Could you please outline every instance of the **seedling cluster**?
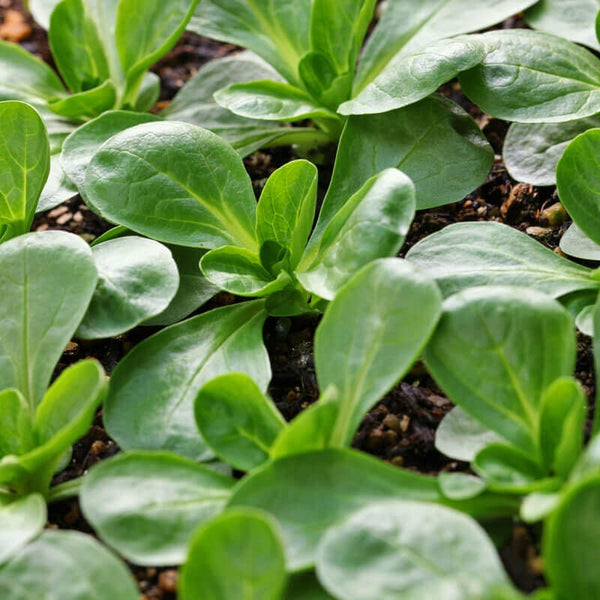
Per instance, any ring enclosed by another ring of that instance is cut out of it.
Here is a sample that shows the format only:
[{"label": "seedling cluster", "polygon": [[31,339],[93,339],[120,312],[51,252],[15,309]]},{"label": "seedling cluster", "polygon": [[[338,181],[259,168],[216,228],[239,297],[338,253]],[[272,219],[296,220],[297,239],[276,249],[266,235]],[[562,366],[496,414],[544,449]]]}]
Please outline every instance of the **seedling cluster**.
[{"label": "seedling cluster", "polygon": [[[0,597],[4,600],[137,600],[140,593],[127,565],[179,567],[178,600],[520,600],[599,600],[597,556],[600,527],[600,413],[575,375],[577,329],[593,338],[596,370],[600,367],[600,222],[600,67],[598,33],[591,26],[600,10],[597,0],[294,0],[30,0],[28,8],[47,32],[55,69],[17,45],[0,41],[0,465]],[[573,223],[561,240],[562,257],[521,231],[493,222],[457,223],[421,239],[399,258],[417,211],[457,202],[486,181],[495,153],[472,116],[439,89],[456,78],[468,99],[487,114],[510,122],[503,158],[514,179],[536,185],[554,185]],[[425,370],[454,405],[436,431],[435,446],[455,466],[433,475],[394,466],[350,447],[366,414],[414,368]],[[281,333],[297,318],[314,322],[314,367],[320,398],[288,421],[267,392],[273,374],[262,331],[268,319]],[[161,80],[149,69],[172,49],[186,29],[244,50],[202,66],[166,107],[155,110]],[[498,554],[517,521],[531,528],[543,563],[537,589],[529,595],[516,588]],[[90,244],[71,232],[31,231],[35,216],[77,195],[112,228]],[[93,357],[56,369],[69,340],[108,340],[144,326],[143,339],[107,370]],[[56,483],[77,444],[98,418],[121,451],[74,479]],[[263,180],[258,200],[242,159],[261,148],[292,147],[295,157]],[[75,497],[94,534],[48,528],[48,505]],[[517,13],[530,28],[496,28]]]}]

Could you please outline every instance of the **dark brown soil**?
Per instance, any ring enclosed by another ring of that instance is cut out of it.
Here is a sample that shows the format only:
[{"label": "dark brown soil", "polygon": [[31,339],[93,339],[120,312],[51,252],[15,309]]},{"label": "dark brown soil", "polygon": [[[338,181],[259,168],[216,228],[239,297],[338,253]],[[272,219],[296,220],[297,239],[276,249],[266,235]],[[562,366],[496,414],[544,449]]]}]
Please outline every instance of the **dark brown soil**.
[{"label": "dark brown soil", "polygon": [[[422,238],[452,223],[467,221],[496,221],[508,224],[531,235],[552,249],[556,249],[565,227],[566,214],[558,202],[555,187],[538,188],[514,182],[509,176],[500,158],[507,124],[484,115],[463,96],[456,82],[445,85],[442,92],[461,104],[476,119],[496,151],[497,159],[486,183],[459,203],[417,213],[402,254]],[[353,446],[396,465],[432,475],[444,470],[464,470],[469,466],[448,460],[436,450],[433,443],[435,431],[441,419],[452,406],[421,364],[417,364],[405,379],[372,409],[364,420],[353,442]],[[312,341],[318,317],[268,320],[265,330],[265,339],[271,360],[273,376],[269,391],[280,411],[288,421],[319,397],[313,361]],[[161,107],[165,105],[192,75],[207,61],[235,52],[237,48],[186,33],[178,45],[153,69],[162,79]],[[541,585],[538,532],[517,525],[501,553],[508,571],[521,589],[528,591]],[[77,197],[35,220],[33,230],[62,229],[74,232],[90,242],[110,226],[93,213]],[[100,360],[109,374],[131,347],[155,331],[141,328],[120,337],[97,342],[73,342],[64,354],[56,372],[82,358],[93,356]],[[100,413],[92,429],[75,447],[71,464],[54,482],[59,483],[81,475],[95,463],[116,453],[118,448],[105,432]],[[142,600],[175,600],[176,570],[131,567],[139,582]],[[256,152],[244,161],[258,195],[270,173],[293,158],[289,149]],[[590,338],[579,336],[577,374],[591,402],[596,391]],[[50,513],[51,527],[75,528],[92,532],[81,517],[76,500],[53,504]],[[29,20],[33,32],[20,43],[29,51],[51,63],[45,32]],[[7,9],[22,9],[18,0],[0,0],[0,23]],[[235,301],[229,295],[221,294],[207,308]],[[319,188],[324,191],[330,174],[324,166]],[[517,20],[504,25],[521,25]]]}]

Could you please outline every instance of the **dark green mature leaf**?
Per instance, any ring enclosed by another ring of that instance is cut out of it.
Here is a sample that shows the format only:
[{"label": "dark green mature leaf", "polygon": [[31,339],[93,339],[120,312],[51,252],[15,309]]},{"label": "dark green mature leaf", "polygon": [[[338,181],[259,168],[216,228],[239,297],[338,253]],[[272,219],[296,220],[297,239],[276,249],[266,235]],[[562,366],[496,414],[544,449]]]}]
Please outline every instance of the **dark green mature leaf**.
[{"label": "dark green mature leaf", "polygon": [[46,504],[44,498],[38,494],[33,494],[0,507],[0,566],[4,563],[40,534],[46,522]]},{"label": "dark green mature leaf", "polygon": [[18,389],[27,400],[32,410],[39,404],[46,390],[55,365],[83,316],[93,293],[98,278],[91,252],[87,244],[77,236],[57,231],[49,231],[24,235],[0,245],[0,286],[3,290],[0,306],[0,321],[3,325],[0,331],[0,389],[11,387]]},{"label": "dark green mature leaf", "polygon": [[324,390],[331,386],[337,390],[339,411],[331,436],[332,445],[349,445],[364,415],[405,373],[420,355],[433,331],[441,313],[441,295],[433,282],[407,263],[398,259],[383,259],[367,265],[343,287],[329,306],[317,330],[315,341],[315,365],[320,388]]},{"label": "dark green mature leaf", "polygon": [[534,123],[513,123],[510,127],[503,144],[503,157],[509,172],[514,179],[535,185],[556,185],[556,166],[564,151],[568,145],[575,137],[589,129],[600,127],[600,115],[586,118],[562,123]]},{"label": "dark green mature leaf", "polygon": [[417,2],[407,2],[403,0],[389,0],[377,26],[369,39],[360,62],[355,84],[355,92],[359,91],[376,77],[397,53],[411,53],[430,44],[436,40],[483,29],[502,21],[536,2],[536,0],[478,0],[477,10],[472,10],[471,0],[447,0],[443,2],[436,0],[421,0]]},{"label": "dark green mature leaf", "polygon": [[544,531],[543,544],[543,553],[547,576],[559,600],[574,598],[585,600],[595,600],[600,592],[600,577],[596,567],[598,559],[597,550],[597,541],[600,534],[600,522],[597,518],[597,507],[600,502],[600,479],[597,475],[586,478],[567,490],[563,495],[557,509],[550,515]]},{"label": "dark green mature leaf", "polygon": [[313,225],[317,195],[318,171],[313,164],[304,160],[298,160],[287,164],[275,171],[269,178],[263,189],[257,209],[256,222],[256,235],[260,249],[267,243],[275,243],[289,251],[289,268],[293,270],[298,264],[302,256]]},{"label": "dark green mature leaf", "polygon": [[600,169],[598,169],[598,157],[600,153],[600,129],[592,129],[582,134],[570,143],[559,162],[557,168],[557,183],[560,200],[580,229],[593,241],[600,245]]},{"label": "dark green mature leaf", "polygon": [[525,12],[525,21],[530,27],[551,33],[559,36],[588,46],[600,51],[600,45],[595,31],[594,24],[600,8],[599,0],[540,0]]},{"label": "dark green mature leaf", "polygon": [[191,543],[188,558],[182,569],[178,596],[182,600],[196,600],[203,598],[214,600],[230,600],[240,598],[247,600],[280,600],[286,585],[285,556],[277,522],[267,514],[253,509],[235,508],[225,512],[203,526],[194,536]]},{"label": "dark green mature leaf", "polygon": [[595,242],[582,232],[580,228],[573,222],[561,237],[559,246],[562,252],[572,257],[587,260],[596,261],[600,261],[600,245]]},{"label": "dark green mature leaf", "polygon": [[34,597],[54,600],[137,600],[139,596],[138,588],[131,574],[124,564],[91,537],[75,531],[49,531],[44,532],[39,538],[28,545],[11,560],[0,568],[0,594],[3,600],[28,600]]},{"label": "dark green mature leaf", "polygon": [[175,295],[179,285],[179,279],[177,267],[169,250],[161,244],[152,240],[135,236],[128,236],[108,241],[94,246],[92,251],[98,272],[98,284],[84,318],[77,331],[77,336],[87,339],[108,338],[122,333],[159,314],[165,310]]},{"label": "dark green mature leaf", "polygon": [[19,391],[15,389],[7,389],[0,392],[0,458],[9,455],[18,455],[23,454],[29,450],[34,446],[33,426],[30,407],[27,401]]},{"label": "dark green mature leaf", "polygon": [[85,176],[86,170],[93,156],[102,144],[121,131],[140,124],[159,121],[159,117],[149,114],[144,114],[127,111],[109,111],[76,129],[73,133],[68,136],[62,147],[61,162],[66,173],[80,191],[84,191]]},{"label": "dark green mature leaf", "polygon": [[425,352],[425,360],[434,377],[454,403],[458,405],[484,425],[504,438],[539,462],[539,423],[542,398],[548,386],[561,376],[568,376],[573,372],[576,348],[573,323],[567,312],[555,301],[534,290],[494,287],[481,287],[464,291],[445,300],[444,313],[434,335]]},{"label": "dark green mature leaf", "polygon": [[43,104],[55,98],[65,96],[66,92],[55,72],[45,63],[20,46],[0,40],[0,97],[4,100],[12,99],[21,100],[35,104]]},{"label": "dark green mature leaf", "polygon": [[395,255],[400,249],[409,230],[415,212],[415,189],[410,179],[398,169],[387,169],[370,179],[352,196],[345,203],[329,222],[313,251],[306,254],[295,275],[307,291],[331,301],[341,286],[361,268],[376,259]]},{"label": "dark green mature leaf", "polygon": [[[241,482],[235,490],[229,502],[229,506],[249,506],[264,510],[272,514],[282,527],[286,550],[288,568],[292,570],[303,570],[313,565],[315,550],[324,532],[341,519],[358,509],[380,500],[394,500],[400,497],[407,500],[434,502],[444,501],[435,479],[392,467],[362,453],[346,449],[329,449],[321,451],[285,457],[270,463],[255,471]],[[510,505],[514,511],[514,502],[503,497],[498,499],[492,498],[473,499],[456,506],[475,514],[503,514]]]},{"label": "dark green mature leaf", "polygon": [[375,79],[364,88],[356,97],[342,104],[338,111],[343,115],[380,113],[404,107],[419,101],[433,93],[444,83],[456,77],[458,73],[473,68],[486,56],[486,44],[479,38],[466,36],[435,41],[412,53],[402,53],[393,58]]},{"label": "dark green mature leaf", "polygon": [[313,571],[301,573],[293,574],[289,577],[288,583],[288,587],[286,591],[285,600],[334,600],[332,596],[322,587]]},{"label": "dark green mature leaf", "polygon": [[593,271],[562,258],[528,236],[505,225],[490,223],[466,223],[452,225],[416,244],[407,254],[407,259],[421,267],[436,280],[444,295],[448,296],[469,287],[488,285],[507,285],[540,290],[554,297],[560,297],[577,290],[597,290],[600,286],[600,281],[594,280]]},{"label": "dark green mature leaf", "polygon": [[290,83],[298,83],[297,67],[301,59],[310,49],[309,35],[312,0],[252,0],[201,0],[189,28],[193,31],[201,35],[228,42],[250,49],[269,63]]},{"label": "dark green mature leaf", "polygon": [[21,102],[0,102],[0,121],[3,125],[0,129],[0,232],[6,227],[0,235],[0,241],[28,232],[31,226],[40,195],[48,177],[50,161],[50,152],[48,139],[42,119],[32,107]]},{"label": "dark green mature leaf", "polygon": [[351,598],[355,600],[378,600],[384,598],[404,598],[412,600],[439,598],[446,600],[475,600],[482,599],[484,590],[495,585],[507,584],[508,580],[494,546],[483,529],[470,517],[445,507],[416,502],[396,501],[371,505],[356,512],[327,531],[317,550],[317,575],[327,590],[339,598]]},{"label": "dark green mature leaf", "polygon": [[473,119],[455,103],[440,96],[433,96],[413,105],[399,110],[378,115],[350,117],[342,134],[339,145],[331,183],[324,201],[316,231],[318,237],[326,224],[352,194],[356,192],[368,179],[386,168],[395,167],[407,174],[415,184],[417,208],[424,209],[457,201],[485,181],[493,162],[493,151]]},{"label": "dark green mature leaf", "polygon": [[549,34],[521,29],[488,32],[480,37],[488,45],[488,54],[480,65],[459,75],[459,80],[464,93],[485,112],[501,119],[523,122],[561,122],[587,117],[600,112],[600,61],[589,51],[573,43]]},{"label": "dark green mature leaf", "polygon": [[59,72],[71,91],[75,93],[84,91],[97,87],[110,78],[110,71],[108,59],[105,52],[95,23],[85,4],[85,0],[62,0],[56,7],[51,16],[48,34],[50,47]]},{"label": "dark green mature leaf", "polygon": [[130,560],[139,564],[164,566],[182,563],[185,559],[187,546],[195,529],[202,523],[209,520],[220,512],[228,499],[235,481],[191,460],[166,452],[131,452],[96,465],[85,477],[80,495],[82,509],[86,517],[104,541]]},{"label": "dark green mature leaf", "polygon": [[117,11],[114,35],[116,39],[116,45],[122,68],[127,80],[127,91],[124,101],[134,105],[145,71],[156,62],[173,47],[185,29],[195,10],[198,0],[120,0]]},{"label": "dark green mature leaf", "polygon": [[270,377],[269,360],[262,341],[262,328],[266,316],[262,301],[253,301],[216,309],[165,329],[140,343],[122,360],[112,374],[110,392],[105,405],[104,416],[107,429],[123,449],[169,449],[194,459],[212,457],[196,428],[193,412],[193,404],[199,390],[210,379],[227,372],[244,372],[257,382],[261,390],[265,390]]},{"label": "dark green mature leaf", "polygon": [[94,157],[88,169],[85,186],[87,197],[92,206],[106,218],[159,241],[195,247],[212,248],[230,244],[255,249],[254,224],[256,205],[250,181],[240,158],[228,144],[210,132],[184,123],[159,122],[142,125],[126,130],[110,139]]},{"label": "dark green mature leaf", "polygon": [[206,383],[199,391],[195,403],[195,416],[197,425],[204,439],[218,457],[239,470],[248,471],[263,464],[269,457],[271,446],[285,426],[285,422],[273,403],[247,375],[234,373],[219,376]]}]

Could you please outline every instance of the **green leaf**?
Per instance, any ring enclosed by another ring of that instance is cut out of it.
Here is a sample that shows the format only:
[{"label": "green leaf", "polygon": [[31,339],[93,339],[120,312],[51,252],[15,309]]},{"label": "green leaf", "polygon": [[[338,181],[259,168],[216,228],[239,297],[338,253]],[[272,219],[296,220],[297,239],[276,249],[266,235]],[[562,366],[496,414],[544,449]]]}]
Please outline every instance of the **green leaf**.
[{"label": "green leaf", "polygon": [[102,144],[121,131],[140,124],[152,122],[161,120],[157,116],[126,111],[108,111],[78,128],[68,136],[63,145],[61,157],[61,163],[66,173],[80,191],[84,193],[85,174],[90,161]]},{"label": "green leaf", "polygon": [[600,7],[598,0],[540,0],[525,12],[525,21],[529,26],[588,46],[599,51],[600,47],[594,26]]},{"label": "green leaf", "polygon": [[387,169],[370,179],[351,197],[330,220],[313,252],[307,252],[299,266],[296,276],[305,289],[327,300],[333,299],[340,287],[361,268],[376,259],[395,255],[400,249],[409,230],[415,212],[415,189],[409,178],[397,169]]},{"label": "green leaf", "polygon": [[595,242],[582,232],[580,228],[573,222],[560,238],[560,250],[565,254],[575,258],[593,261],[600,261],[600,245]]},{"label": "green leaf", "polygon": [[117,100],[117,91],[112,81],[108,80],[97,87],[77,93],[59,100],[51,101],[48,105],[51,111],[58,115],[70,118],[79,121],[91,119],[108,110],[115,108]]},{"label": "green leaf", "polygon": [[34,446],[33,430],[33,426],[30,408],[28,403],[21,393],[15,389],[7,389],[0,392],[0,458],[9,455],[18,455],[23,454],[29,450]]},{"label": "green leaf", "polygon": [[271,446],[285,426],[284,420],[271,401],[248,375],[234,373],[219,376],[205,384],[200,390],[195,401],[195,418],[202,437],[218,457],[239,470],[249,471],[268,460]]},{"label": "green leaf", "polygon": [[166,452],[131,452],[100,463],[91,470],[84,480],[80,495],[81,507],[86,518],[105,542],[131,561],[138,564],[166,566],[182,563],[185,559],[187,546],[195,529],[202,523],[208,521],[221,511],[230,494],[235,481],[191,460]]},{"label": "green leaf", "polygon": [[589,129],[600,127],[600,116],[593,116],[588,118],[562,123],[514,123],[510,126],[503,145],[503,157],[510,174],[514,179],[535,185],[556,185],[556,166],[564,151],[568,145],[575,137]]},{"label": "green leaf", "polygon": [[306,572],[290,575],[288,582],[288,587],[286,591],[285,600],[334,600],[332,596],[322,587],[314,572]]},{"label": "green leaf", "polygon": [[7,230],[0,237],[2,241],[28,232],[31,226],[40,195],[48,177],[50,162],[50,153],[48,137],[42,120],[36,111],[28,105],[20,102],[0,102],[0,121],[2,125],[0,132],[0,229],[7,225]]},{"label": "green leaf", "polygon": [[479,64],[486,55],[486,45],[480,38],[467,36],[436,41],[410,54],[402,53],[392,59],[375,79],[370,83],[353,99],[342,104],[338,110],[342,115],[380,113],[404,107],[419,101],[433,93],[443,84],[457,76],[460,72],[470,69]]},{"label": "green leaf", "polygon": [[104,415],[106,428],[123,449],[167,449],[195,459],[212,457],[195,426],[193,403],[201,387],[215,376],[230,372],[244,372],[256,381],[261,390],[265,390],[270,378],[270,369],[267,354],[262,341],[262,328],[266,316],[262,301],[253,301],[216,309],[165,329],[138,344],[119,364],[112,374],[110,392],[105,404]]},{"label": "green leaf", "polygon": [[289,250],[289,268],[293,270],[298,264],[302,256],[313,225],[317,195],[318,174],[315,165],[305,160],[296,160],[276,170],[269,178],[263,190],[257,207],[256,222],[256,235],[260,249],[268,242],[274,242]]},{"label": "green leaf", "polygon": [[557,302],[538,292],[532,290],[489,286],[467,290],[449,298],[444,302],[442,318],[425,352],[425,360],[434,378],[455,404],[461,407],[478,421],[530,456],[532,460],[539,462],[539,433],[542,398],[548,386],[561,376],[568,376],[573,372],[576,350],[573,323],[569,315]]},{"label": "green leaf", "polygon": [[[240,158],[229,145],[212,133],[184,123],[157,122],[140,125],[113,136],[96,154],[88,167],[85,187],[88,201],[107,220],[124,225],[135,231],[159,241],[193,247],[214,248],[229,244],[255,249],[254,226],[256,204],[250,181]],[[121,198],[129,198],[125,205]]]},{"label": "green leaf", "polygon": [[501,442],[502,438],[492,431],[485,427],[458,406],[454,408],[445,415],[436,431],[435,448],[450,458],[466,462],[472,462],[479,451],[491,443]]},{"label": "green leaf", "polygon": [[527,7],[533,4],[538,0],[478,0],[477,10],[472,10],[471,0],[447,0],[443,2],[436,0],[422,0],[418,2],[406,2],[402,0],[388,0],[378,24],[368,41],[361,58],[355,82],[355,91],[358,92],[375,78],[396,54],[408,54],[425,47],[437,40],[484,29],[501,22]]},{"label": "green leaf", "polygon": [[46,184],[43,189],[36,207],[36,214],[53,208],[77,195],[77,189],[68,177],[61,166],[60,153],[50,155],[50,170]]},{"label": "green leaf", "polygon": [[27,6],[34,19],[42,28],[47,30],[49,27],[50,17],[53,10],[60,0],[27,0]]},{"label": "green leaf", "polygon": [[270,64],[290,83],[298,83],[297,67],[302,56],[310,50],[309,32],[312,7],[312,0],[296,0],[292,2],[280,0],[202,0],[199,5],[189,27],[195,33],[221,41],[228,42],[250,49]]},{"label": "green leaf", "polygon": [[195,10],[198,0],[120,0],[118,5],[115,29],[116,44],[122,68],[127,80],[127,89],[124,101],[134,104],[138,96],[139,88],[146,70],[161,58],[173,47],[184,31]]},{"label": "green leaf", "polygon": [[48,530],[28,545],[11,560],[0,568],[0,594],[4,600],[28,600],[34,596],[46,600],[100,600],[107,598],[114,600],[137,600],[139,596],[138,588],[129,570],[118,558],[108,551],[90,536],[74,531],[56,531]]},{"label": "green leaf", "polygon": [[268,80],[259,80],[246,83],[238,83],[232,84],[214,94],[215,101],[221,106],[242,117],[263,120],[292,122],[307,119],[339,119],[336,114],[325,108],[303,90],[288,83]]},{"label": "green leaf", "polygon": [[230,600],[237,598],[248,600],[280,600],[286,585],[285,559],[284,550],[276,521],[265,513],[251,509],[237,508],[228,510],[203,526],[194,536],[191,543],[188,558],[181,572],[179,596],[181,600],[196,600],[203,598],[214,600]]},{"label": "green leaf", "polygon": [[0,583],[2,579],[1,565],[17,553],[42,532],[46,521],[46,504],[44,498],[38,494],[33,494],[0,507]]},{"label": "green leaf", "polygon": [[153,108],[160,98],[161,86],[161,79],[155,72],[146,72],[143,77],[138,94],[133,107],[132,108],[135,112],[145,113],[153,109]]},{"label": "green leaf", "polygon": [[600,152],[600,129],[592,129],[580,135],[569,144],[558,164],[556,173],[559,197],[562,203],[580,229],[591,239],[598,244],[600,243],[600,172],[598,168],[597,157]]},{"label": "green leaf", "polygon": [[560,493],[556,492],[533,492],[524,498],[519,513],[519,518],[528,523],[535,523],[544,519],[554,510],[560,501]]},{"label": "green leaf", "polygon": [[0,40],[0,97],[4,100],[21,100],[35,104],[44,104],[58,97],[63,97],[67,94],[55,72],[45,63],[20,46]]},{"label": "green leaf", "polygon": [[98,284],[84,318],[77,331],[77,336],[86,339],[108,338],[122,333],[159,314],[166,309],[177,292],[179,281],[177,267],[169,250],[161,244],[155,241],[135,236],[128,236],[96,244],[92,250],[94,259],[98,272]]},{"label": "green leaf", "polygon": [[32,411],[37,407],[46,390],[55,365],[83,316],[87,308],[97,281],[97,273],[88,244],[75,235],[56,231],[49,231],[23,235],[0,245],[0,286],[3,290],[0,306],[0,321],[3,325],[0,331],[0,389],[11,387],[18,389],[26,399]]},{"label": "green leaf", "polygon": [[521,29],[488,32],[480,37],[488,45],[488,54],[481,64],[469,71],[461,73],[459,77],[461,87],[467,96],[485,112],[497,118],[521,122],[561,122],[588,117],[600,112],[600,62],[592,53],[573,43],[549,34]]},{"label": "green leaf", "polygon": [[92,16],[88,10],[84,0],[62,0],[52,12],[48,34],[50,48],[58,69],[63,79],[72,92],[77,93],[96,88],[110,78],[109,63]]},{"label": "green leaf", "polygon": [[316,231],[317,236],[321,234],[324,226],[352,194],[356,192],[368,179],[386,168],[395,167],[407,174],[415,184],[417,209],[424,209],[458,201],[485,181],[493,162],[493,151],[475,122],[465,111],[452,101],[436,95],[408,107],[379,115],[353,116],[349,118],[340,140],[331,183],[326,195]]},{"label": "green leaf", "polygon": [[597,507],[600,502],[600,477],[594,476],[583,480],[565,492],[557,509],[550,516],[545,527],[542,547],[547,576],[558,598],[562,600],[573,598],[580,600],[595,600],[600,592],[600,577],[596,567],[598,559],[597,552],[597,541],[600,534],[600,522],[597,518]]},{"label": "green leaf", "polygon": [[283,272],[276,278],[264,268],[258,255],[248,249],[231,246],[225,246],[218,249],[210,251],[201,259],[200,264],[203,274],[215,286],[236,295],[252,297],[265,296],[283,289],[289,285],[291,278]]},{"label": "green leaf", "polygon": [[407,263],[398,259],[383,259],[366,266],[342,288],[328,308],[315,336],[315,366],[320,388],[324,390],[331,386],[337,389],[339,412],[331,437],[333,445],[349,445],[365,413],[394,386],[418,358],[430,337],[441,314],[441,295],[433,282]]},{"label": "green leaf", "polygon": [[452,225],[426,238],[414,246],[407,254],[407,259],[423,269],[436,280],[444,295],[448,296],[466,288],[487,285],[506,285],[539,290],[557,298],[578,290],[597,290],[600,285],[592,276],[593,271],[564,259],[526,235],[502,224],[490,222],[486,223],[465,223]]},{"label": "green leaf", "polygon": [[502,564],[494,546],[483,529],[470,517],[445,507],[413,502],[397,501],[371,505],[358,511],[329,529],[320,544],[317,553],[317,575],[328,591],[339,598],[351,598],[355,600],[377,600],[381,598],[404,598],[412,600],[439,598],[446,600],[474,600],[483,598],[482,592],[488,587],[508,583]]},{"label": "green leaf", "polygon": [[542,400],[540,430],[540,443],[546,466],[556,475],[566,478],[570,473],[582,451],[583,445],[584,427],[587,411],[585,394],[577,381],[569,377],[558,379],[547,389]]},{"label": "green leaf", "polygon": [[440,472],[438,476],[438,481],[440,489],[444,496],[450,499],[457,500],[468,499],[479,495],[486,489],[487,485],[485,481],[476,476],[460,472]]}]

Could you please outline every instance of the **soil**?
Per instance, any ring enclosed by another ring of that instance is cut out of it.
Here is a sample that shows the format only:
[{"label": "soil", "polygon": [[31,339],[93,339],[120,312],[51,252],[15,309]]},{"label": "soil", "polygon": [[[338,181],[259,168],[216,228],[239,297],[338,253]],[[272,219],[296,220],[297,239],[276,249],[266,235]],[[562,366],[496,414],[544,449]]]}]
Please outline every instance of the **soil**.
[{"label": "soil", "polygon": [[[558,201],[555,187],[535,187],[515,182],[508,174],[501,158],[502,145],[508,124],[483,114],[463,96],[457,83],[452,82],[443,87],[442,93],[459,103],[475,118],[496,152],[496,161],[486,182],[460,202],[417,213],[402,254],[422,238],[452,223],[470,221],[495,221],[505,223],[527,233],[555,251],[567,224],[567,215]],[[424,366],[419,362],[406,378],[373,408],[365,418],[353,442],[353,446],[398,466],[429,474],[455,470],[467,470],[469,465],[450,460],[434,448],[434,437],[437,426],[452,405],[428,374]],[[313,361],[312,340],[319,318],[301,317],[290,320],[269,320],[265,327],[265,339],[274,375],[268,392],[288,421],[317,399],[318,391]],[[161,77],[162,85],[159,107],[164,107],[189,78],[206,62],[239,51],[236,47],[186,33],[177,45],[153,70]],[[510,528],[500,555],[508,572],[520,589],[530,591],[543,585],[539,555],[539,531],[519,525]],[[111,226],[89,210],[78,196],[51,211],[36,217],[33,230],[60,229],[73,232],[90,242]],[[94,342],[72,341],[57,367],[56,374],[70,364],[89,356],[98,358],[108,373],[133,346],[157,330],[150,328],[139,328],[120,337]],[[81,475],[94,464],[117,453],[119,449],[103,429],[100,411],[91,430],[74,448],[73,458],[68,468],[55,478],[56,484]],[[12,19],[23,37],[17,40],[29,51],[52,64],[46,33],[27,16],[18,0],[0,0],[0,29]],[[142,600],[175,600],[177,573],[173,568],[161,569],[130,566],[138,581]],[[278,167],[295,158],[289,149],[278,148],[254,153],[244,161],[258,196],[267,177]],[[93,533],[80,514],[77,500],[54,503],[50,508],[50,527],[75,529]],[[578,340],[577,374],[593,407],[595,380],[590,339],[580,334]],[[227,294],[220,294],[202,310],[236,301]],[[320,191],[325,192],[331,170],[324,166],[321,170]],[[519,20],[511,19],[500,27],[524,26]],[[15,19],[15,9],[22,19]]]}]

